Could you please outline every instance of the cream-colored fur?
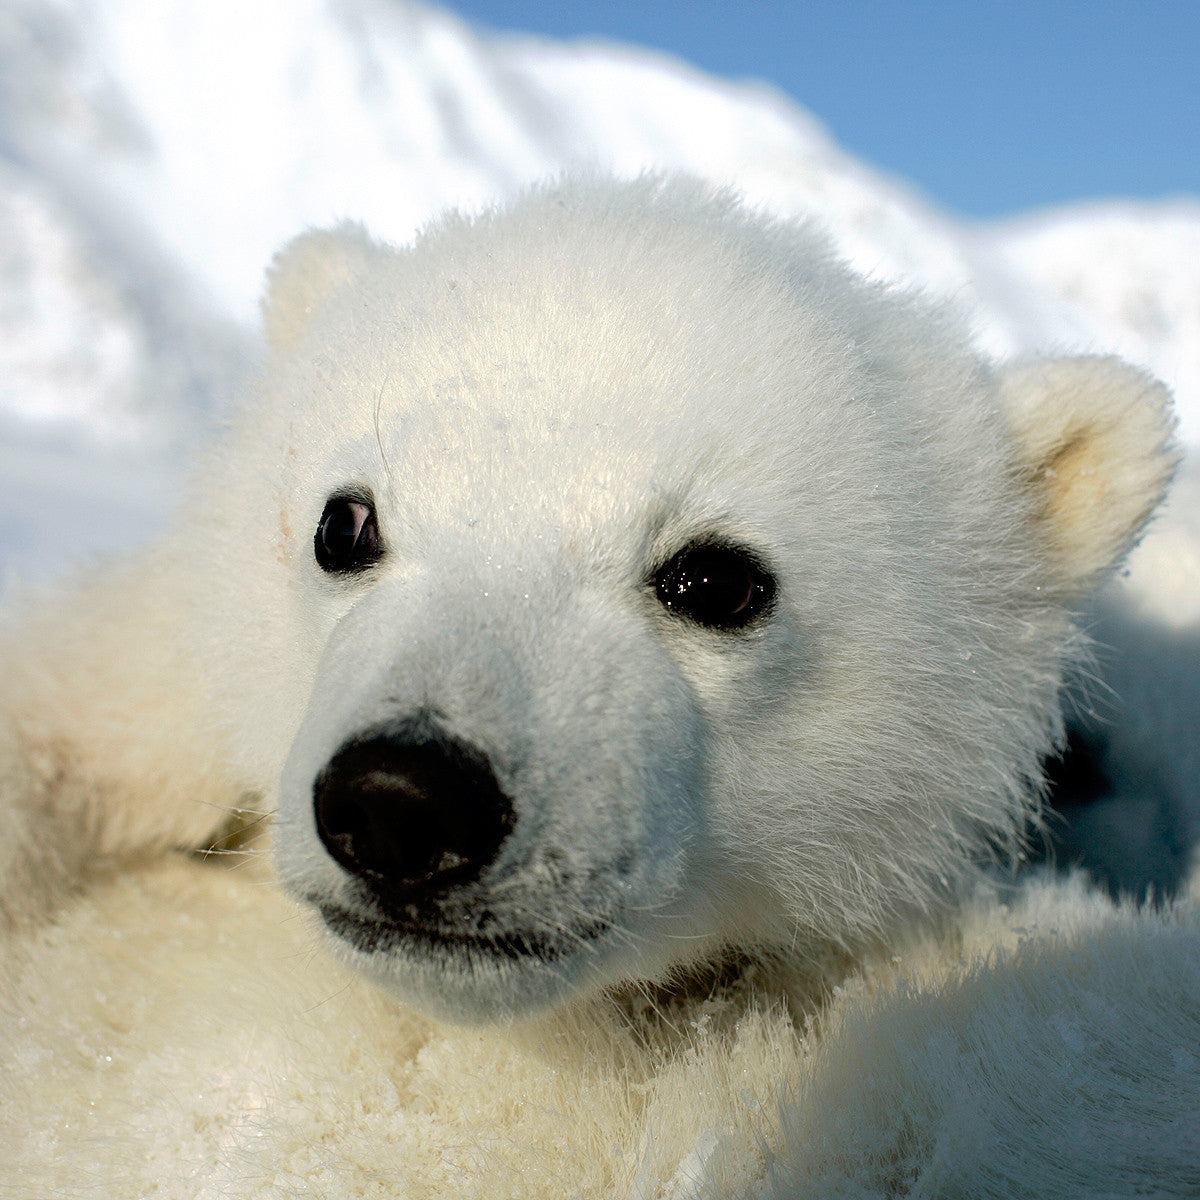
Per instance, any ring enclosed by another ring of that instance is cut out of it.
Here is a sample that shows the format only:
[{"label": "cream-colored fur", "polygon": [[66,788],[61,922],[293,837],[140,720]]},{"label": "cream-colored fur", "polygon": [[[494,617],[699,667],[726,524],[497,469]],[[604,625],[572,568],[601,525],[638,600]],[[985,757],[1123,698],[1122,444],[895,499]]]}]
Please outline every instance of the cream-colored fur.
[{"label": "cream-colored fur", "polygon": [[60,923],[26,943],[0,994],[2,1194],[18,1200],[99,1200],[152,1195],[174,1200],[294,1197],[505,1200],[578,1196],[608,1200],[940,1196],[996,1200],[1195,1195],[1200,1188],[1200,927],[1193,900],[1164,915],[1120,909],[1076,884],[1038,885],[1005,907],[992,895],[969,907],[956,931],[904,941],[843,986],[807,1030],[750,990],[635,1014],[630,1026],[595,1010],[521,1029],[447,1027],[421,1020],[314,947],[310,924],[252,863],[228,867],[175,860],[126,876],[94,892]]},{"label": "cream-colored fur", "polygon": [[16,603],[0,636],[3,677],[0,681],[0,927],[49,913],[81,880],[119,867],[138,855],[205,844],[227,822],[241,795],[215,718],[201,687],[201,672],[184,643],[184,603],[175,588],[184,578],[165,550],[154,549],[72,585],[64,595],[32,595]]},{"label": "cream-colored fur", "polygon": [[1165,387],[1114,358],[1039,361],[1009,369],[1001,381],[1001,399],[1014,425],[1026,461],[1043,496],[1042,517],[1068,588],[1086,590],[1093,586],[1129,547],[1130,530],[1141,530],[1162,495],[1172,461],[1162,454],[1169,400]]},{"label": "cream-colored fur", "polygon": [[[1060,687],[1084,652],[1071,610],[1135,541],[1174,469],[1164,389],[1116,360],[1081,358],[997,369],[979,358],[950,314],[850,275],[811,230],[770,223],[689,181],[578,182],[544,188],[476,220],[447,217],[405,250],[377,245],[355,226],[302,236],[275,263],[266,308],[267,360],[241,414],[204,462],[191,498],[162,544],[8,623],[0,679],[0,908],[8,925],[12,1158],[23,1197],[194,1173],[213,1194],[287,1194],[305,1181],[324,1194],[571,1195],[686,1196],[698,1171],[719,1193],[895,1195],[905,1181],[973,1171],[969,1195],[1016,1195],[1019,1156],[981,1155],[963,1098],[976,1093],[996,1112],[1030,1094],[1062,1102],[1041,1042],[1014,1050],[1032,1023],[1056,1028],[1127,971],[1168,973],[1161,1006],[1114,990],[1115,1012],[1173,1040],[1187,1032],[1191,975],[1174,957],[1192,930],[1060,892],[1031,949],[1013,948],[997,901],[954,924],[994,849],[1015,850],[1034,810],[1042,760],[1061,734]],[[419,897],[346,867],[316,825],[313,789],[342,748],[395,727],[470,751],[509,806],[503,838],[469,883]],[[735,547],[770,575],[774,599],[745,629],[711,628],[663,604],[657,581],[674,557],[693,545]],[[169,860],[164,853],[217,838],[233,815],[276,812],[273,860],[303,919],[265,878]],[[348,490],[377,518],[382,553],[361,571],[331,575],[314,561],[314,535],[329,501]],[[1109,1095],[1130,1062],[1110,1047],[1078,1074],[1073,1095]],[[1122,1102],[1157,1148],[1159,1112],[1146,1097],[1176,1078],[1153,1067]],[[1031,1116],[1023,1136],[1039,1163],[1062,1141]],[[1067,1185],[1046,1166],[1027,1173],[1044,1195],[1073,1194]],[[1172,1150],[1144,1173],[1184,1178]],[[463,1033],[412,1010],[493,1027]],[[1192,1114],[1186,1085],[1166,1107]]]}]

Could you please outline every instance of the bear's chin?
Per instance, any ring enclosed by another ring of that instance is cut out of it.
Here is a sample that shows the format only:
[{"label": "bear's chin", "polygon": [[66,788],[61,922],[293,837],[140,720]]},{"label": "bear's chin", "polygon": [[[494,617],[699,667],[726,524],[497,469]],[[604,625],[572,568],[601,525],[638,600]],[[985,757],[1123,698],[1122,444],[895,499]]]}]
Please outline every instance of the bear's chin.
[{"label": "bear's chin", "polygon": [[465,1024],[509,1022],[546,1012],[619,977],[620,935],[610,921],[602,920],[552,935],[543,930],[519,930],[486,936],[455,930],[413,925],[358,912],[330,901],[316,906],[338,956],[402,1002],[434,1018]]}]

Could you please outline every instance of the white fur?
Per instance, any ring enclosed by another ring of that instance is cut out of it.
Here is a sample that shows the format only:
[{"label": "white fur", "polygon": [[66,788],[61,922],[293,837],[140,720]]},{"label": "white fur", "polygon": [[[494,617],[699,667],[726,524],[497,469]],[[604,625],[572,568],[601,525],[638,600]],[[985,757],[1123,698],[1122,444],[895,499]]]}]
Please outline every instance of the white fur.
[{"label": "white fur", "polygon": [[[487,759],[516,819],[470,896],[487,945],[426,947],[392,934],[368,948],[330,937],[341,957],[420,1010],[471,1022],[559,1014],[580,1048],[610,1002],[644,992],[690,1003],[710,967],[735,958],[751,992],[790,996],[795,1013],[814,1013],[835,980],[903,943],[962,899],[991,849],[1015,849],[1032,809],[1042,762],[1062,730],[1058,691],[1081,649],[1070,611],[1136,539],[1174,467],[1165,390],[1114,359],[1075,359],[995,369],[978,357],[950,314],[850,275],[811,230],[771,223],[688,181],[580,182],[545,188],[479,219],[446,218],[405,250],[376,245],[356,226],[302,236],[276,261],[265,312],[270,348],[252,398],[203,466],[193,497],[165,543],[9,634],[0,700],[4,794],[0,906],[15,926],[33,925],[96,865],[205,841],[233,809],[277,809],[275,857],[283,885],[304,904],[377,923],[378,911],[320,842],[313,820],[313,780],[341,745],[387,722],[427,720]],[[767,566],[778,585],[773,606],[742,632],[712,631],[662,607],[653,590],[655,571],[695,541],[741,545]],[[372,569],[344,578],[321,572],[312,538],[328,497],[350,486],[373,495],[385,553]],[[690,1053],[676,1044],[648,1066],[621,1049],[615,1096],[648,1074],[663,1085]],[[793,1075],[798,1049],[778,1021],[763,1035],[771,1096]],[[504,938],[554,941],[556,955],[500,953]],[[522,1067],[508,1054],[499,1096],[520,1094]],[[116,926],[125,929],[129,892],[118,885]],[[783,1127],[807,1130],[808,1100]],[[419,1092],[397,1101],[410,1120]]]},{"label": "white fur", "polygon": [[941,936],[903,939],[838,990],[808,1032],[751,988],[625,1016],[592,1009],[518,1029],[441,1026],[400,1007],[312,946],[306,923],[256,868],[169,861],[102,886],[23,948],[0,990],[0,1145],[5,1196],[20,1200],[96,1200],[155,1195],[167,1200],[281,1200],[285,1197],[506,1200],[579,1196],[634,1200],[707,1200],[968,1195],[979,1200],[1075,1200],[1079,1197],[1194,1197],[1200,1189],[1200,933],[1194,899],[1165,915],[1121,909],[1075,885],[1039,886],[1007,908],[984,896]]}]

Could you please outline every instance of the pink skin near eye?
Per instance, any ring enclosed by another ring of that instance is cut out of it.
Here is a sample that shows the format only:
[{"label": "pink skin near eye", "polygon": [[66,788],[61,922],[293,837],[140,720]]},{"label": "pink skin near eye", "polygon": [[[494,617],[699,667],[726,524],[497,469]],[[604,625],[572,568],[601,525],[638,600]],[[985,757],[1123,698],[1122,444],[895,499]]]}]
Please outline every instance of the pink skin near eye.
[{"label": "pink skin near eye", "polygon": [[370,509],[368,506],[358,502],[350,501],[348,505],[354,517],[354,538],[357,539],[361,532],[364,525],[370,514]]},{"label": "pink skin near eye", "polygon": [[747,580],[745,592],[740,602],[731,610],[733,616],[743,612],[751,602],[754,592],[753,583],[749,580]]}]

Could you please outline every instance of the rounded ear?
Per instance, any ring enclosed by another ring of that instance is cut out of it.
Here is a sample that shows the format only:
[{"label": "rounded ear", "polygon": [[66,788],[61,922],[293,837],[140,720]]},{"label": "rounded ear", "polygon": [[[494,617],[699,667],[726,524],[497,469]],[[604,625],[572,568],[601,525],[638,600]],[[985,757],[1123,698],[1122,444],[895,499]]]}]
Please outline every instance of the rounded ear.
[{"label": "rounded ear", "polygon": [[1113,357],[1074,357],[1014,365],[1000,375],[1000,400],[1016,435],[1027,484],[1038,492],[1037,507],[1060,574],[1060,585],[1069,593],[1079,596],[1091,588],[1132,546],[1164,494],[1181,456],[1172,436],[1175,425],[1169,390],[1150,376]]},{"label": "rounded ear", "polygon": [[351,284],[363,274],[380,249],[361,224],[347,221],[329,229],[308,231],[292,240],[276,254],[267,272],[267,289],[262,305],[265,332],[269,344],[276,350],[288,351],[295,348],[303,339],[321,302],[331,293]]}]

